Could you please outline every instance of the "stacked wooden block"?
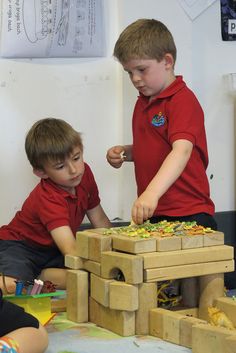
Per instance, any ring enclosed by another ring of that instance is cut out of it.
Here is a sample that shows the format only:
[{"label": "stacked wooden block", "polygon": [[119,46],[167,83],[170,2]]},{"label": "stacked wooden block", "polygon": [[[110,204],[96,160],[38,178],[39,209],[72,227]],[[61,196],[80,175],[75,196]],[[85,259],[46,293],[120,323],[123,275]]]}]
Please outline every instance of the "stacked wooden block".
[{"label": "stacked wooden block", "polygon": [[[207,307],[212,305],[216,299],[224,295],[224,273],[234,271],[233,247],[224,245],[224,234],[220,232],[209,233],[200,235],[161,237],[157,233],[148,238],[135,237],[119,234],[104,235],[104,229],[92,229],[85,231],[77,232],[76,238],[77,244],[77,256],[66,256],[65,265],[69,268],[67,282],[67,319],[78,322],[85,322],[90,321],[123,336],[138,334],[154,334],[155,330],[159,331],[163,320],[158,318],[159,326],[155,329],[156,315],[165,316],[166,312],[170,315],[181,315],[167,310],[157,308],[157,283],[163,280],[198,277],[200,289],[200,295],[198,312],[199,316],[195,320],[185,319],[186,325],[190,327],[195,326],[197,320],[207,320]],[[181,344],[179,337],[173,341],[175,343]],[[165,322],[175,322],[171,318]],[[197,349],[194,353],[201,353]],[[188,320],[193,321],[190,325]],[[166,339],[162,334],[160,337]],[[179,333],[174,334],[180,337]]]}]

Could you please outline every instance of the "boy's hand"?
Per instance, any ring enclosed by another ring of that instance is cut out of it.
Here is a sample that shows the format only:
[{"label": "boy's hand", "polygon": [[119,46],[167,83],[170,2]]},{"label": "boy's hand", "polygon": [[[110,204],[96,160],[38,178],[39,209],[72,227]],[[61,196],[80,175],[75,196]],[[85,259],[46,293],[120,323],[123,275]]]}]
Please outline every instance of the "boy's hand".
[{"label": "boy's hand", "polygon": [[109,164],[115,168],[120,168],[124,161],[124,160],[126,157],[124,153],[125,153],[125,150],[123,146],[117,145],[119,146],[114,146],[110,148],[107,152],[107,153],[106,157]]},{"label": "boy's hand", "polygon": [[145,190],[134,203],[132,209],[132,220],[137,224],[141,224],[152,216],[157,206],[158,202],[158,200],[152,192]]}]

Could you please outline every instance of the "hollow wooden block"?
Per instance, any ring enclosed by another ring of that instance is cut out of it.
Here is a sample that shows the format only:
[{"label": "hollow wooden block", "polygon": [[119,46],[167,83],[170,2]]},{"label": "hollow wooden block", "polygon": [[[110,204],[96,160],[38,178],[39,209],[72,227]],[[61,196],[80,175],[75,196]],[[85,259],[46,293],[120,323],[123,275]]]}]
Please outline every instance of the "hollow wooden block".
[{"label": "hollow wooden block", "polygon": [[214,300],[213,305],[215,306],[225,313],[232,322],[235,328],[236,328],[236,301],[229,297],[219,297]]},{"label": "hollow wooden block", "polygon": [[143,261],[141,256],[128,254],[117,252],[108,251],[102,253],[101,262],[101,276],[104,278],[115,279],[119,270],[122,272],[125,278],[125,282],[131,284],[138,284],[143,282]]},{"label": "hollow wooden block", "polygon": [[200,324],[207,324],[207,321],[202,320],[195,317],[184,316],[180,321],[180,345],[188,348],[192,348],[192,329],[193,325]]},{"label": "hollow wooden block", "polygon": [[217,232],[219,231],[212,233],[208,233],[204,234],[203,239],[203,245],[204,247],[213,246],[223,245],[224,243],[224,233],[222,232]]},{"label": "hollow wooden block", "polygon": [[67,255],[65,255],[65,265],[67,268],[74,269],[83,269],[83,259],[77,256]]},{"label": "hollow wooden block", "polygon": [[199,324],[201,325],[196,325],[192,327],[192,353],[226,353],[228,349],[226,345],[226,338],[232,336],[236,337],[236,331],[230,330],[220,327],[215,327],[207,324]]},{"label": "hollow wooden block", "polygon": [[99,303],[106,307],[109,307],[109,285],[113,280],[104,279],[91,273],[90,280],[90,294],[93,299],[94,299]]},{"label": "hollow wooden block", "polygon": [[107,308],[98,303],[92,298],[90,296],[90,306],[89,310],[90,314],[90,321],[119,335],[124,336],[131,336],[135,334],[135,311],[131,312],[125,311],[115,310]]},{"label": "hollow wooden block", "polygon": [[113,236],[112,234],[112,245],[113,249],[133,254],[136,254],[148,252],[155,252],[156,250],[156,240],[153,238],[130,237],[126,235],[119,234],[119,235],[114,234]]},{"label": "hollow wooden block", "polygon": [[155,252],[149,253],[139,254],[143,259],[144,269],[166,267],[191,264],[198,263],[203,263],[215,261],[229,260],[234,258],[234,249],[232,246],[224,245],[215,246],[200,248],[181,250],[161,252]]},{"label": "hollow wooden block", "polygon": [[181,236],[181,248],[184,249],[199,248],[203,247],[203,235],[192,235],[190,236]]},{"label": "hollow wooden block", "polygon": [[137,285],[133,285],[122,282],[117,281],[113,281],[109,283],[109,308],[111,309],[120,310],[133,311],[137,310],[139,306],[138,297],[138,289]]},{"label": "hollow wooden block", "polygon": [[78,270],[67,270],[67,280],[66,284],[67,292],[67,318],[72,321],[80,323],[88,321],[88,274],[86,271]]},{"label": "hollow wooden block", "polygon": [[139,306],[135,316],[135,334],[138,335],[148,335],[149,333],[149,310],[150,310],[157,307],[157,283],[143,283],[139,285],[138,286],[138,296]]},{"label": "hollow wooden block", "polygon": [[199,318],[204,320],[209,321],[208,311],[208,307],[213,306],[214,301],[218,298],[223,296],[224,294],[224,274],[222,273],[215,273],[217,274],[212,274],[204,276],[199,277],[199,287],[200,292],[199,307]]}]

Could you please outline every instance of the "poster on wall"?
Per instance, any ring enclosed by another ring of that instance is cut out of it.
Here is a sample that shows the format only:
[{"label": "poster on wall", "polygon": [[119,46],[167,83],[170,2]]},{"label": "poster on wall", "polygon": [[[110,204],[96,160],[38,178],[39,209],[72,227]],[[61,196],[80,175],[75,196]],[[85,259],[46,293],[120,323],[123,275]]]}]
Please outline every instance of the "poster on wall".
[{"label": "poster on wall", "polygon": [[37,57],[89,57],[104,56],[105,49],[104,28],[103,4],[102,0],[3,0],[1,10],[2,14],[1,33],[1,41],[0,56],[14,58],[19,57],[28,57],[32,58]]},{"label": "poster on wall", "polygon": [[221,27],[222,39],[225,41],[232,41],[236,40],[236,0],[221,0]]}]

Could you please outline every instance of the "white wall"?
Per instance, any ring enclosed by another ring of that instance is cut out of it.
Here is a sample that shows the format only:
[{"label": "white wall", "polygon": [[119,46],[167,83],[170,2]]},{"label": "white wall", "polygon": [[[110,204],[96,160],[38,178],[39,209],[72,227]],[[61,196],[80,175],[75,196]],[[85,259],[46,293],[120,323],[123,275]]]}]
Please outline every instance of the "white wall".
[{"label": "white wall", "polygon": [[0,156],[1,165],[0,178],[0,197],[1,201],[0,224],[5,224],[9,221],[38,180],[33,176],[24,151],[24,136],[35,120],[45,116],[62,117],[83,133],[85,149],[85,158],[93,169],[100,191],[103,206],[111,219],[118,217],[130,221],[130,210],[136,191],[132,165],[126,165],[120,170],[113,169],[107,165],[105,158],[107,148],[118,143],[129,143],[131,138],[131,119],[133,107],[137,94],[126,76],[122,72],[120,65],[112,58],[112,50],[120,31],[130,23],[140,17],[156,18],[164,22],[173,34],[178,50],[176,73],[183,74],[186,82],[196,93],[205,111],[210,160],[208,175],[214,174],[211,183],[212,198],[215,202],[217,211],[235,210],[234,113],[234,101],[230,95],[225,75],[231,72],[236,72],[235,49],[236,42],[222,42],[220,31],[220,1],[218,0],[194,21],[190,20],[177,0],[103,0],[106,7],[106,18],[107,54],[105,58],[82,59],[18,59],[0,59],[0,119],[1,123]]}]

